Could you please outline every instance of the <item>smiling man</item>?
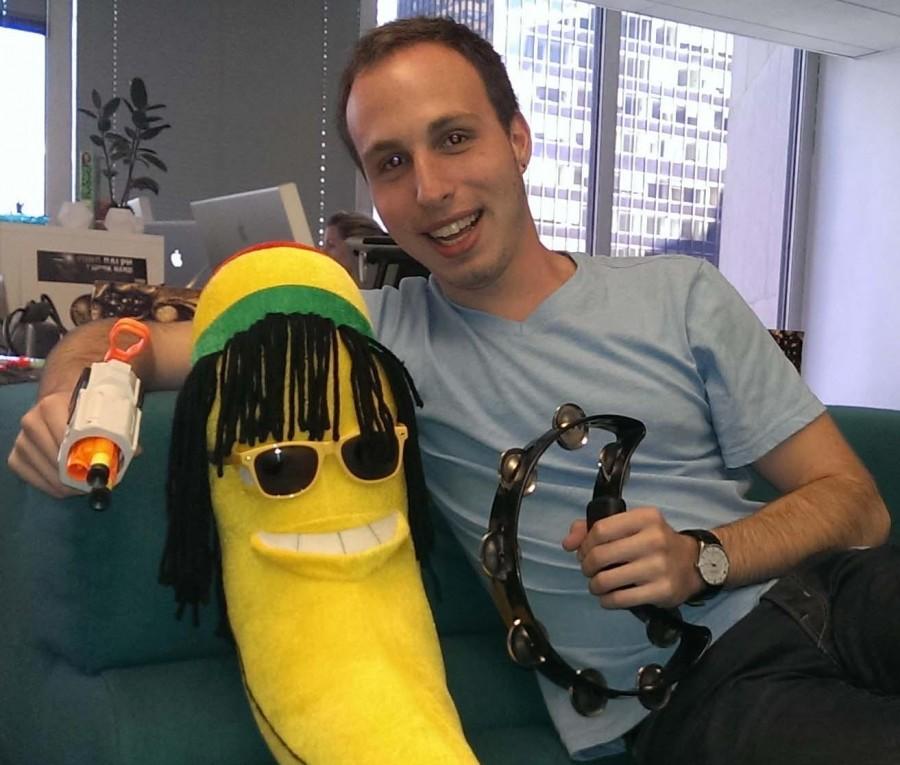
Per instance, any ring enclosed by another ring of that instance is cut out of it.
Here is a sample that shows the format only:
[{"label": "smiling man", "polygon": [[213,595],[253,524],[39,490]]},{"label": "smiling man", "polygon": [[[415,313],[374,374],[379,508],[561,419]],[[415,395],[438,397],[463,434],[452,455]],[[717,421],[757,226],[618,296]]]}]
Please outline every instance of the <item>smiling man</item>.
[{"label": "smiling man", "polygon": [[[521,177],[531,157],[530,134],[498,54],[468,29],[447,20],[413,19],[391,23],[362,38],[343,76],[338,127],[367,180],[378,213],[400,246],[431,270],[431,281],[411,280],[367,299],[379,337],[406,361],[427,402],[420,418],[426,475],[432,496],[474,558],[496,488],[496,454],[542,434],[557,404],[576,400],[589,412],[616,412],[646,421],[649,435],[635,456],[626,495],[630,512],[603,519],[588,534],[580,515],[595,474],[590,457],[556,457],[531,501],[541,509],[522,512],[519,533],[526,586],[539,617],[570,663],[601,669],[611,687],[631,687],[638,667],[663,660],[668,652],[650,647],[639,621],[622,609],[646,603],[670,607],[702,602],[681,615],[709,626],[718,642],[665,710],[638,727],[647,712],[635,699],[611,701],[601,715],[587,720],[574,712],[564,690],[542,681],[542,690],[566,747],[579,759],[616,751],[615,739],[625,734],[644,763],[770,762],[789,751],[821,761],[850,755],[843,744],[803,723],[827,719],[849,675],[873,691],[896,694],[900,686],[900,666],[895,662],[886,684],[872,665],[831,673],[831,656],[815,647],[782,609],[798,596],[787,578],[770,591],[774,580],[820,552],[883,542],[888,522],[878,493],[828,417],[738,295],[706,262],[687,258],[608,259],[553,252],[539,241]],[[812,605],[821,595],[844,613],[878,570],[899,565],[889,548],[879,553],[832,555],[797,588],[809,598],[796,617],[808,627]],[[864,701],[867,722],[845,741],[900,732],[897,696]],[[786,494],[765,508],[744,499],[744,466],[752,464]],[[707,698],[714,688],[756,677],[760,665],[767,667],[747,691]],[[729,717],[754,717],[741,735],[758,743],[735,748]],[[839,575],[852,583],[839,592],[822,593],[809,582]],[[781,720],[790,741],[754,721],[764,712]],[[809,675],[785,690],[778,680],[802,664]],[[832,683],[820,704],[809,702],[809,688]],[[764,664],[774,645],[795,662]],[[882,658],[894,651],[876,640],[866,645]],[[774,707],[769,699],[774,686],[784,691]],[[896,604],[900,595],[894,586],[883,597]],[[708,725],[711,708],[721,717]]]},{"label": "smiling man", "polygon": [[[338,128],[369,184],[376,208],[394,239],[433,274],[430,279],[412,279],[366,296],[376,335],[406,363],[426,403],[418,420],[425,473],[432,498],[474,560],[491,511],[499,452],[542,434],[558,404],[575,400],[589,413],[617,413],[644,421],[648,433],[634,457],[624,496],[630,510],[598,521],[588,533],[582,515],[597,470],[590,454],[547,455],[538,490],[520,520],[519,535],[529,599],[556,647],[571,664],[600,669],[611,687],[630,688],[638,667],[665,661],[670,651],[649,645],[641,623],[625,609],[644,603],[681,608],[684,618],[710,628],[714,644],[674,693],[668,707],[651,715],[634,699],[613,699],[598,717],[580,717],[562,689],[542,681],[545,702],[567,748],[578,760],[620,751],[627,740],[640,763],[896,762],[896,742],[900,740],[900,564],[896,550],[883,546],[890,520],[871,479],[816,399],[740,297],[708,262],[684,257],[614,258],[557,253],[540,244],[521,178],[531,156],[530,136],[499,55],[475,33],[447,19],[410,19],[379,27],[360,39],[342,80]],[[36,408],[26,418],[10,463],[26,480],[54,492],[54,458],[69,392],[83,362],[102,354],[102,330],[86,329],[53,355]],[[146,371],[152,384],[177,385],[184,376],[188,332],[160,327]],[[745,499],[751,465],[785,494],[766,506]]]}]

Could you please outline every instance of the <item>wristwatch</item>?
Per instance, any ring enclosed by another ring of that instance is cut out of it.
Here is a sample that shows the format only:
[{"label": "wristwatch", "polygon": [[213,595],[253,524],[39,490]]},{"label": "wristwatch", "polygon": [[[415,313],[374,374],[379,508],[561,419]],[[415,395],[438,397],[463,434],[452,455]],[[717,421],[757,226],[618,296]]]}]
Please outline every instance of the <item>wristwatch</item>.
[{"label": "wristwatch", "polygon": [[686,601],[688,605],[699,605],[718,594],[725,582],[729,571],[729,558],[721,542],[717,536],[708,530],[696,529],[690,529],[679,532],[699,540],[699,553],[695,567],[705,585],[704,589]]}]

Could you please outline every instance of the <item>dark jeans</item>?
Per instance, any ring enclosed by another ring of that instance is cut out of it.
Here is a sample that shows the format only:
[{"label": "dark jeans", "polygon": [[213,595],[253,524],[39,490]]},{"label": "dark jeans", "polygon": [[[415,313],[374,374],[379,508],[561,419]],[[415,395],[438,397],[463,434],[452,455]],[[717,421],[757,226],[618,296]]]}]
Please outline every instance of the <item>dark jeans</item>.
[{"label": "dark jeans", "polygon": [[819,556],[799,572],[783,578],[764,596],[759,605],[720,638],[676,690],[667,708],[645,720],[632,739],[632,752],[640,765],[900,765],[900,549],[890,545],[869,550],[832,553]]}]

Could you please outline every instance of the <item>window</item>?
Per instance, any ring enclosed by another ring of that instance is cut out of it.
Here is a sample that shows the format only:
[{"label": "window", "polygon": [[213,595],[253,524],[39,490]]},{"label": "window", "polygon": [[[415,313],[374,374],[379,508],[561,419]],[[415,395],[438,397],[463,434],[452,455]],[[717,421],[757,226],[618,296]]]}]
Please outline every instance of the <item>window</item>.
[{"label": "window", "polygon": [[537,86],[537,97],[540,99],[550,101],[554,103],[561,103],[567,100],[564,93],[558,88],[550,88],[543,86]]},{"label": "window", "polygon": [[41,32],[0,25],[0,104],[16,104],[14,109],[4,110],[4,118],[0,120],[0,215],[19,212],[31,216],[42,216],[45,212],[44,188],[45,126],[45,37]]}]

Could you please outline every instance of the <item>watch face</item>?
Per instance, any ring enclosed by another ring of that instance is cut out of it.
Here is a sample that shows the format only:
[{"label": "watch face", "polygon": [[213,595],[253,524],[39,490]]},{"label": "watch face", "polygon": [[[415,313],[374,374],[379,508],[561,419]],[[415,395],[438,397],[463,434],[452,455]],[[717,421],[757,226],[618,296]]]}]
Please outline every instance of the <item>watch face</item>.
[{"label": "watch face", "polygon": [[723,548],[718,545],[706,544],[701,551],[697,565],[702,579],[710,586],[721,586],[727,578],[729,563],[728,558]]}]

